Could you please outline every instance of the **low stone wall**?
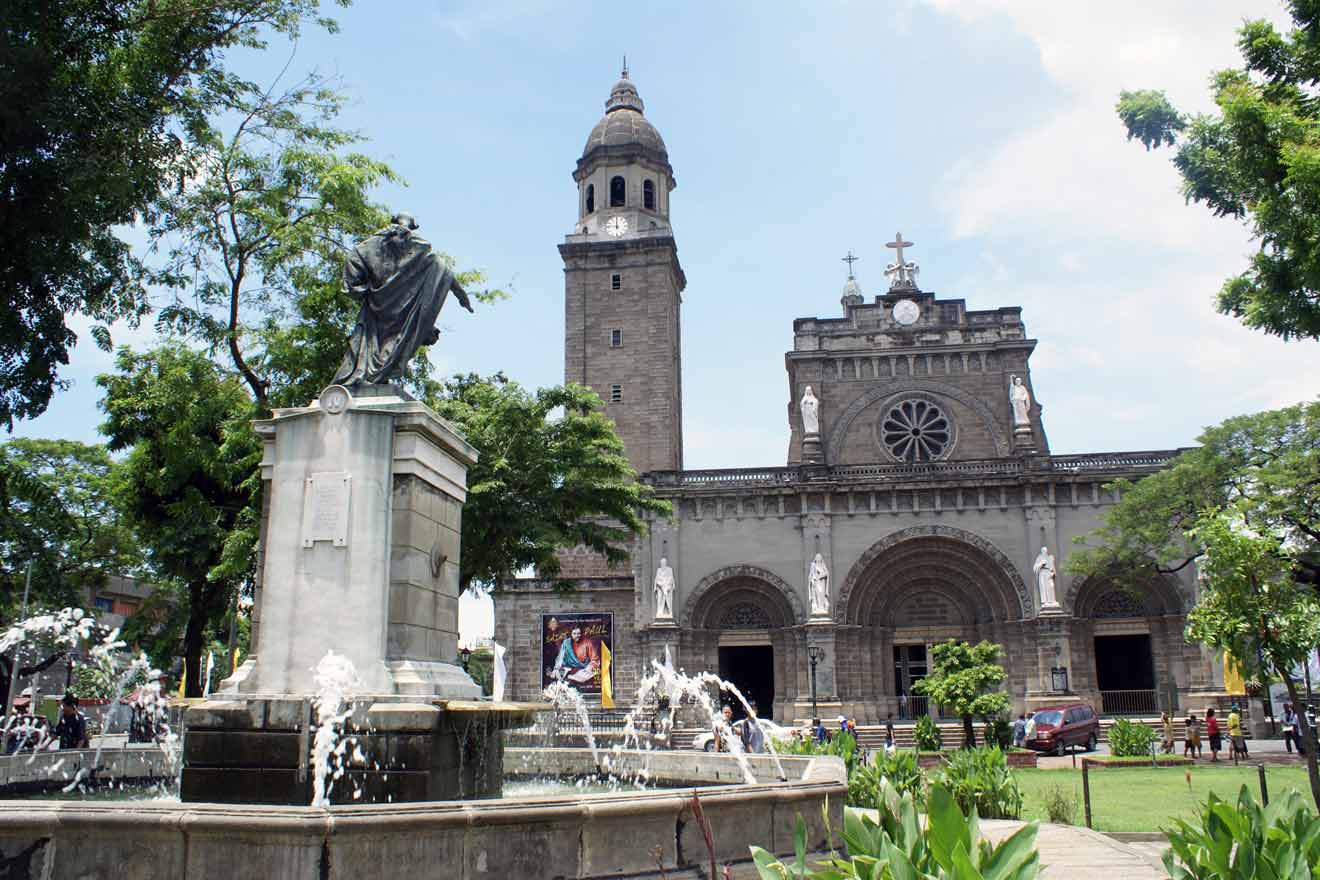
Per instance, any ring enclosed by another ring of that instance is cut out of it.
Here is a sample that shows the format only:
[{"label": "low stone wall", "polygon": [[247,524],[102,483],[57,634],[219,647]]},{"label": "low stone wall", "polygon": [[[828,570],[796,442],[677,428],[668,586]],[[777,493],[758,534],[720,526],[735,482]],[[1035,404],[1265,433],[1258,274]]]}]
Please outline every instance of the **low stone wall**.
[{"label": "low stone wall", "polygon": [[157,745],[134,745],[99,749],[44,751],[0,757],[0,797],[57,791],[75,781],[91,786],[109,782],[138,784],[173,778],[177,772],[169,755]]},{"label": "low stone wall", "polygon": [[[333,807],[327,808],[164,803],[0,802],[0,860],[15,865],[17,874],[65,879],[104,875],[109,870],[122,880],[263,877],[358,880],[376,876],[442,876],[456,880],[491,878],[658,876],[654,847],[670,877],[693,877],[710,858],[692,808],[694,790],[710,823],[718,861],[747,862],[751,843],[783,854],[792,853],[794,828],[799,815],[807,824],[809,849],[829,848],[821,807],[828,801],[831,825],[840,830],[847,785],[843,762],[833,757],[792,759],[784,765],[790,781],[714,786],[708,780],[742,779],[733,757],[725,755],[610,753],[612,766],[650,761],[654,773],[679,774],[700,784],[694,788],[615,794],[554,796],[522,799]],[[595,770],[589,751],[549,750],[539,759],[509,750],[506,760],[575,776]],[[755,778],[774,780],[778,772],[769,758],[753,759]]]},{"label": "low stone wall", "polygon": [[[1038,766],[1039,753],[1029,750],[1013,750],[1004,753],[1007,765],[1013,769],[1034,768]],[[923,769],[937,767],[944,763],[951,750],[945,750],[938,752],[918,752],[918,766]]]}]

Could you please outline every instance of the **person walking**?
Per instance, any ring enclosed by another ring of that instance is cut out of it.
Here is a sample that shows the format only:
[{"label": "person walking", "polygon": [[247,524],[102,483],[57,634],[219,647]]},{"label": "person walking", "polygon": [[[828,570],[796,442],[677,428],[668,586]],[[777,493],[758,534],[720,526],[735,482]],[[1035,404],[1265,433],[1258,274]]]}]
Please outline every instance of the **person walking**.
[{"label": "person walking", "polygon": [[822,745],[828,741],[830,737],[829,732],[824,725],[820,718],[813,719],[812,737],[818,745]]},{"label": "person walking", "polygon": [[1199,730],[1199,720],[1194,713],[1190,713],[1185,720],[1185,738],[1184,757],[1199,758],[1201,751],[1201,744]]},{"label": "person walking", "polygon": [[1299,729],[1298,718],[1292,704],[1285,702],[1282,717],[1282,731],[1286,749],[1288,753],[1292,752],[1295,743],[1298,755],[1305,755],[1305,749]]},{"label": "person walking", "polygon": [[1222,742],[1219,725],[1213,708],[1207,708],[1205,716],[1206,734],[1210,750],[1212,754],[1212,762],[1218,762],[1218,754],[1222,747]]},{"label": "person walking", "polygon": [[1020,714],[1013,724],[1013,744],[1015,748],[1023,748],[1025,743],[1026,735],[1026,718],[1025,714]]},{"label": "person walking", "polygon": [[899,711],[899,718],[902,720],[908,720],[908,698],[906,692],[900,692],[898,697]]},{"label": "person walking", "polygon": [[722,709],[722,718],[713,727],[713,746],[715,752],[727,752],[731,750],[727,737],[732,736],[732,707],[726,704]]},{"label": "person walking", "polygon": [[741,737],[744,753],[750,754],[761,753],[765,751],[765,737],[764,732],[759,723],[757,712],[758,708],[755,700],[749,703],[750,712],[743,722]]},{"label": "person walking", "polygon": [[885,748],[887,753],[892,752],[896,747],[896,739],[893,715],[892,713],[887,716],[885,727],[885,738],[886,736]]},{"label": "person walking", "polygon": [[1165,711],[1161,713],[1161,723],[1163,735],[1162,750],[1163,754],[1172,754],[1175,745],[1174,738],[1174,729],[1173,722],[1168,712]]},{"label": "person walking", "polygon": [[1029,742],[1034,739],[1036,729],[1035,712],[1028,712],[1024,732],[1024,743]]},{"label": "person walking", "polygon": [[1237,704],[1233,704],[1227,720],[1228,733],[1233,757],[1235,761],[1240,757],[1244,759],[1248,758],[1248,753],[1241,725],[1241,716]]}]

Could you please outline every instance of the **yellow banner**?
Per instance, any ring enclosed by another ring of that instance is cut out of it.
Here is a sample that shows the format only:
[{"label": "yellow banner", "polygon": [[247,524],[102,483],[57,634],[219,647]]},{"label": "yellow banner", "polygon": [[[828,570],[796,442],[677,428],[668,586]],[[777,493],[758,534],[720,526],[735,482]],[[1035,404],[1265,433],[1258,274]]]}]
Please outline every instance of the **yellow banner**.
[{"label": "yellow banner", "polygon": [[600,670],[601,680],[601,707],[610,709],[615,708],[612,685],[611,660],[612,656],[608,645],[601,643],[601,666]]},{"label": "yellow banner", "polygon": [[1230,695],[1245,695],[1245,681],[1242,671],[1229,652],[1225,651],[1224,656],[1224,676],[1225,692]]}]

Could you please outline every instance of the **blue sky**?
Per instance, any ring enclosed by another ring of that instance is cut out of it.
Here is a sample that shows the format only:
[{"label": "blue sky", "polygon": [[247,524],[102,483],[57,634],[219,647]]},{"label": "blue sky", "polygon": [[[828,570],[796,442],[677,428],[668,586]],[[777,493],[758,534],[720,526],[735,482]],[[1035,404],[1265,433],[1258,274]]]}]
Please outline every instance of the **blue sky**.
[{"label": "blue sky", "polygon": [[[434,359],[440,371],[503,371],[533,387],[563,381],[563,280],[557,245],[575,221],[574,165],[626,54],[649,118],[664,136],[677,179],[671,218],[688,282],[683,313],[686,466],[719,467],[783,464],[788,436],[784,361],[795,316],[837,314],[848,249],[862,257],[855,270],[867,295],[881,292],[887,242],[897,229],[914,242],[923,287],[980,309],[1020,303],[1029,334],[1041,341],[1032,360],[1034,386],[1054,452],[1166,448],[1190,443],[1202,427],[1238,414],[1314,397],[1317,345],[1272,340],[1213,313],[1211,297],[1252,246],[1245,229],[1183,202],[1168,156],[1127,142],[1113,109],[1120,88],[1161,87],[1183,108],[1208,109],[1208,72],[1238,62],[1232,30],[1244,16],[1279,15],[1275,4],[1256,2],[1065,3],[998,0],[912,0],[905,2],[551,4],[540,0],[397,4],[363,1],[337,13],[340,34],[305,33],[289,69],[337,73],[352,100],[342,122],[371,138],[364,150],[393,164],[410,186],[381,191],[381,200],[417,215],[429,240],[514,291],[513,299],[477,312],[446,311]],[[100,417],[93,377],[111,362],[87,341],[64,372],[74,387],[57,397],[45,416],[16,426],[16,435],[94,438]],[[234,59],[252,77],[272,76],[289,60],[289,46],[275,43],[267,52]],[[116,342],[147,344],[150,330],[119,332]]]}]

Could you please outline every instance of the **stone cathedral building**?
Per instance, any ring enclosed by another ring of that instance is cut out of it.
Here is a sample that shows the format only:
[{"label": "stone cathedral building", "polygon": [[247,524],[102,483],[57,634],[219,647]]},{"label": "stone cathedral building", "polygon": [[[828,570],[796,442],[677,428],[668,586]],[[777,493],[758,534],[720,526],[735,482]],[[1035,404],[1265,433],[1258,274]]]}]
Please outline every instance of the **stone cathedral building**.
[{"label": "stone cathedral building", "polygon": [[[762,713],[782,720],[807,717],[812,708],[808,646],[824,651],[814,675],[821,714],[847,713],[866,723],[930,708],[908,690],[926,672],[930,645],[950,637],[997,642],[1006,649],[1007,686],[1019,708],[1081,698],[1110,713],[1146,712],[1211,699],[1223,690],[1222,668],[1212,655],[1181,636],[1196,591],[1193,573],[1135,584],[1076,582],[1062,570],[1074,538],[1095,528],[1113,497],[1102,485],[1119,477],[1138,477],[1163,467],[1174,451],[1053,455],[1032,383],[1030,337],[1019,306],[978,309],[920,288],[900,234],[884,293],[867,298],[850,272],[837,314],[795,319],[785,363],[789,449],[781,465],[723,470],[684,470],[682,445],[681,308],[686,281],[669,217],[675,178],[664,143],[625,69],[572,172],[578,188],[577,218],[559,249],[565,266],[565,380],[589,385],[602,397],[634,467],[675,509],[632,547],[631,567],[617,571],[584,554],[568,554],[564,572],[578,581],[578,592],[561,596],[542,580],[516,580],[495,596],[496,640],[508,647],[508,699],[536,699],[548,675],[545,628],[574,613],[607,615],[614,700],[627,707],[643,671],[668,648],[677,667],[716,671],[757,700]],[[672,618],[662,613],[654,586],[663,559],[673,574]]]}]

